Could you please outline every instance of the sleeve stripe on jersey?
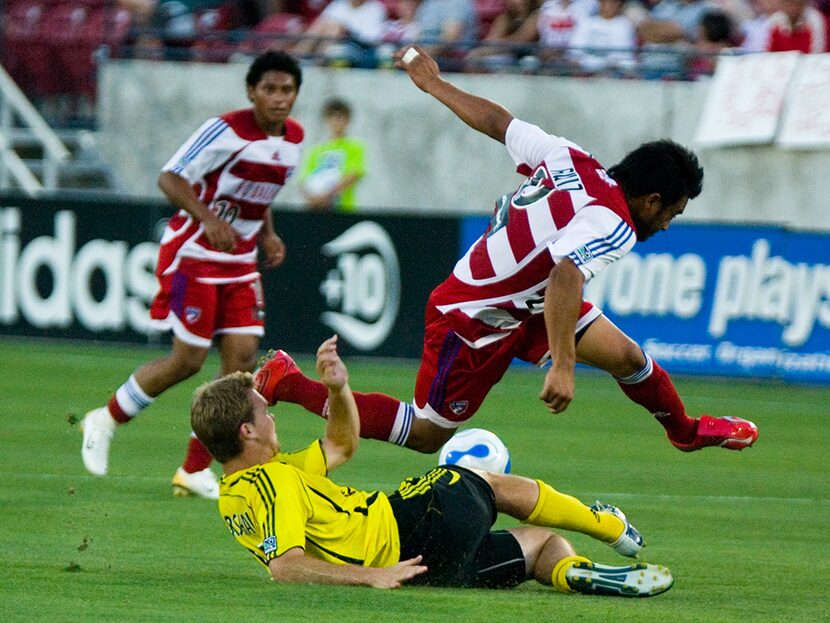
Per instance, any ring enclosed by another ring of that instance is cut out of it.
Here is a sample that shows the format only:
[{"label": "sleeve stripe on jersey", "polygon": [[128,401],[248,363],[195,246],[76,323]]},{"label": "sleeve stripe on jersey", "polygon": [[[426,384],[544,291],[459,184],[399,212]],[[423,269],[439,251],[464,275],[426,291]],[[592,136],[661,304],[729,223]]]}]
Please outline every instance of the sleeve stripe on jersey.
[{"label": "sleeve stripe on jersey", "polygon": [[270,535],[276,534],[275,527],[275,513],[274,505],[275,491],[273,485],[260,468],[252,477],[244,476],[241,479],[253,484],[267,510],[266,515],[266,519],[265,532]]},{"label": "sleeve stripe on jersey", "polygon": [[210,125],[197,139],[191,147],[183,156],[179,162],[173,170],[173,172],[178,173],[202,151],[206,147],[216,139],[229,126],[223,119],[217,119],[217,121]]},{"label": "sleeve stripe on jersey", "polygon": [[[593,259],[612,252],[625,246],[634,234],[633,230],[626,223],[621,223],[611,235],[601,238],[594,239],[585,245],[591,252]],[[577,265],[585,262],[574,252],[568,255]]]}]

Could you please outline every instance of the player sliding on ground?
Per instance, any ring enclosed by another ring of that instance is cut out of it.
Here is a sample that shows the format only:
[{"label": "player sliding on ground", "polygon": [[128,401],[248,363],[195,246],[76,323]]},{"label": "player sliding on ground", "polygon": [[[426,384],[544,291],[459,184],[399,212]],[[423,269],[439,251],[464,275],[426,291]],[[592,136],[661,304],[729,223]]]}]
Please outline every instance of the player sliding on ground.
[{"label": "player sliding on ground", "polygon": [[[616,327],[590,302],[583,300],[583,285],[600,271],[632,250],[634,244],[664,230],[702,190],[703,172],[694,153],[667,139],[643,144],[607,170],[579,146],[514,117],[502,106],[464,91],[443,79],[434,60],[416,45],[399,62],[416,86],[445,105],[469,126],[505,144],[520,173],[527,176],[519,186],[498,199],[489,227],[457,263],[452,274],[433,291],[427,303],[424,348],[412,405],[381,394],[356,394],[364,437],[388,441],[424,452],[435,452],[460,426],[475,414],[491,387],[500,380],[514,357],[540,365],[551,359],[539,397],[552,413],[561,413],[575,397],[574,366],[579,361],[611,373],[627,396],[653,414],[674,446],[685,452],[716,445],[737,451],[754,443],[759,432],[752,422],[733,417],[689,417],[669,375],[641,347]],[[317,415],[325,413],[327,392],[321,384],[303,376],[286,353],[280,352],[260,369],[258,389],[270,403],[281,400],[300,404]]]},{"label": "player sliding on ground", "polygon": [[[256,391],[250,373],[237,372],[200,387],[190,407],[193,430],[223,467],[218,510],[233,536],[280,582],[366,585],[379,588],[395,588],[406,582],[437,586],[510,587],[532,578],[561,591],[643,597],[663,593],[674,583],[668,569],[643,563],[619,567],[602,566],[576,554],[569,542],[547,528],[559,528],[581,532],[610,544],[619,554],[635,557],[643,546],[641,536],[618,508],[598,503],[592,508],[538,480],[449,466],[438,467],[419,478],[408,478],[394,493],[366,492],[335,484],[326,475],[352,457],[358,448],[360,421],[344,364],[337,355],[335,336],[322,344],[317,353],[317,371],[328,394],[328,414],[324,437],[295,453],[282,454],[273,416],[266,410],[266,400]],[[506,530],[490,531],[499,511],[531,525]]]}]

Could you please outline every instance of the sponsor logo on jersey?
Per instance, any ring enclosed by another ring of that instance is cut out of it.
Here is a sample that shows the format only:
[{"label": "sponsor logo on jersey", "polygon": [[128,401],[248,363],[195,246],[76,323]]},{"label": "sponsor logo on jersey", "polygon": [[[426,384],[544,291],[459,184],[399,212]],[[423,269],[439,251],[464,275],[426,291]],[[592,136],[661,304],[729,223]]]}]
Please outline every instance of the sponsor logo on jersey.
[{"label": "sponsor logo on jersey", "polygon": [[277,541],[276,536],[270,536],[263,540],[262,548],[265,555],[270,554],[277,550]]},{"label": "sponsor logo on jersey", "polygon": [[201,308],[194,306],[186,306],[184,310],[184,319],[188,324],[192,324],[196,322],[201,316],[202,311]]},{"label": "sponsor logo on jersey", "polygon": [[575,250],[574,252],[579,259],[582,264],[586,263],[593,259],[593,254],[587,246],[583,246]]},{"label": "sponsor logo on jersey", "polygon": [[463,414],[467,409],[469,405],[469,401],[465,400],[450,401],[450,408],[453,413],[457,415]]}]

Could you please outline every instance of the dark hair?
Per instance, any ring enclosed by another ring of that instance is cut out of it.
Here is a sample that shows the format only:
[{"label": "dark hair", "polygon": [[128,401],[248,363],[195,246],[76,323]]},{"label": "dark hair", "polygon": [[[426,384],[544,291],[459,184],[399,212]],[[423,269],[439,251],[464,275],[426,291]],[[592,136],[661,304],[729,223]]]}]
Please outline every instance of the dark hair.
[{"label": "dark hair", "polygon": [[732,26],[730,18],[723,11],[710,11],[705,13],[701,19],[701,28],[704,41],[716,43],[730,43],[732,39]]},{"label": "dark hair", "polygon": [[244,450],[239,434],[241,424],[253,422],[254,418],[253,407],[249,392],[254,387],[253,376],[246,372],[235,372],[203,385],[196,390],[191,405],[191,426],[197,437],[207,448],[217,461],[224,463],[240,454]]},{"label": "dark hair", "polygon": [[664,206],[674,204],[684,196],[692,199],[698,196],[702,190],[703,172],[697,157],[693,152],[670,140],[664,139],[643,144],[625,156],[622,161],[608,169],[609,175],[620,184],[626,196],[632,198],[659,192]]},{"label": "dark hair", "polygon": [[246,82],[249,87],[256,87],[266,71],[278,71],[293,75],[298,92],[302,82],[302,71],[296,59],[284,52],[272,50],[264,53],[256,58],[252,63],[246,75]]},{"label": "dark hair", "polygon": [[341,115],[350,117],[352,112],[351,106],[344,100],[339,98],[331,98],[324,103],[322,110],[322,117],[328,117],[334,115]]}]

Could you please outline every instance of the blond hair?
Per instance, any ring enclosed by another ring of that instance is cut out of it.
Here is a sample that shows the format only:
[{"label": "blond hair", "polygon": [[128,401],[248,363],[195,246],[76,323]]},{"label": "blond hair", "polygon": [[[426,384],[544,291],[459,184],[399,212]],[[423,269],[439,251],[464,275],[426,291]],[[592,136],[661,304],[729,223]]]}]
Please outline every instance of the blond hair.
[{"label": "blond hair", "polygon": [[223,463],[239,455],[243,449],[239,433],[240,425],[254,421],[253,406],[249,391],[254,387],[253,376],[247,372],[235,372],[203,385],[195,391],[191,405],[191,426],[199,440],[205,445],[216,460]]}]

